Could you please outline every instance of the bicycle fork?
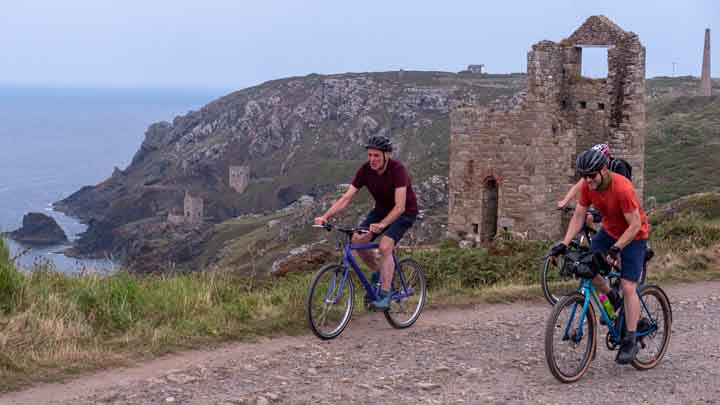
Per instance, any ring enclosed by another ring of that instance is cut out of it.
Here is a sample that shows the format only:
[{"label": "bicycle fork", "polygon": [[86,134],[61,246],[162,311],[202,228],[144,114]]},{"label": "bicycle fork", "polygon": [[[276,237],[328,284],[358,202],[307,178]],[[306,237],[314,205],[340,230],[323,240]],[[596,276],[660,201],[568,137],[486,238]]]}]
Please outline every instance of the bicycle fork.
[{"label": "bicycle fork", "polygon": [[[324,304],[332,304],[334,305],[338,303],[343,294],[344,289],[346,285],[349,274],[349,268],[344,268],[342,272],[342,277],[339,281],[339,271],[335,271],[333,277],[327,290],[324,299]],[[340,281],[340,285],[336,292],[336,284]]]}]

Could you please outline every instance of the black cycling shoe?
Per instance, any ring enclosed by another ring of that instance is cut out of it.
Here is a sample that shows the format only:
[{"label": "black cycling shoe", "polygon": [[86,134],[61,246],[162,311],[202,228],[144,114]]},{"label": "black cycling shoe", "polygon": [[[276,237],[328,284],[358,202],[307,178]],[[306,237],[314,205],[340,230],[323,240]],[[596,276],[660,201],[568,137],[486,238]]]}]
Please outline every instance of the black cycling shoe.
[{"label": "black cycling shoe", "polygon": [[622,365],[631,363],[635,358],[639,350],[634,334],[632,332],[632,337],[628,336],[624,337],[617,355],[616,360],[617,363]]}]

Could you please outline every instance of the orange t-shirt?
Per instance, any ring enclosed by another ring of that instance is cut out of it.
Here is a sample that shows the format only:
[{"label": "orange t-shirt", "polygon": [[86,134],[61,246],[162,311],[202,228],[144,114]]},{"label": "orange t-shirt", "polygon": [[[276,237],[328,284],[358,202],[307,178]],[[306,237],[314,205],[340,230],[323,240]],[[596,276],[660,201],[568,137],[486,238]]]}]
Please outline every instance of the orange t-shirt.
[{"label": "orange t-shirt", "polygon": [[580,195],[579,204],[586,207],[593,206],[603,215],[602,224],[603,228],[608,235],[616,239],[620,237],[629,226],[624,216],[625,213],[630,213],[638,208],[641,221],[641,227],[634,240],[648,240],[649,228],[647,217],[639,203],[633,185],[629,180],[622,176],[611,172],[612,180],[610,186],[607,190],[600,192],[591,190],[587,182],[583,182],[583,184]]}]

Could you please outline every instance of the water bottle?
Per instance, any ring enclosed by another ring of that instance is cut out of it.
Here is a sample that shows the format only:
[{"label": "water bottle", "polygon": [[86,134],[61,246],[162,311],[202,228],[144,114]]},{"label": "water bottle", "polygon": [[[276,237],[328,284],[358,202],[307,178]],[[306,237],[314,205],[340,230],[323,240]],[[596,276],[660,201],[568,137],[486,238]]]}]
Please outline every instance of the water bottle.
[{"label": "water bottle", "polygon": [[613,305],[605,294],[600,294],[598,298],[607,313],[607,314],[611,320],[615,318],[616,316]]}]

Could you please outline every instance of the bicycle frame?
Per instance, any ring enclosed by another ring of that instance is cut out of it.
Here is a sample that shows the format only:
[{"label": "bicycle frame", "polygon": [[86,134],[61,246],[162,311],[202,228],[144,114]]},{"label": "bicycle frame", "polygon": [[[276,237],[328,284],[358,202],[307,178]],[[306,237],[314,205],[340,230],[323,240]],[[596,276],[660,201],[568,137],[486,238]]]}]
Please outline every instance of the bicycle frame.
[{"label": "bicycle frame", "polygon": [[[606,323],[613,343],[619,344],[621,339],[621,333],[625,323],[624,314],[624,305],[618,310],[617,319],[617,328],[615,325],[615,320],[611,320],[604,307],[600,303],[591,279],[583,279],[579,292],[585,297],[582,309],[580,313],[580,318],[575,335],[575,341],[578,342],[582,339],[582,329],[591,299],[592,299]],[[649,329],[641,332],[636,331],[636,337],[642,337],[657,331],[657,325],[644,300],[640,297],[641,309],[642,314],[642,308],[647,315],[651,325]],[[563,334],[563,339],[570,339],[570,333],[578,305],[577,303],[573,305],[572,313],[569,318]],[[616,272],[611,272],[607,278],[616,278],[621,275]]]},{"label": "bicycle frame", "polygon": [[[363,273],[352,254],[352,250],[365,250],[378,249],[379,243],[359,244],[346,243],[344,248],[341,265],[344,269],[340,287],[337,292],[335,299],[331,300],[329,296],[325,296],[326,302],[331,302],[336,303],[340,296],[341,297],[349,277],[350,269],[354,271],[368,295],[372,300],[376,300],[380,298],[378,294]],[[393,294],[392,299],[397,301],[412,295],[412,291],[408,289],[402,273],[399,269],[397,258],[394,253],[392,254],[395,274],[399,277],[402,288],[402,291],[398,291]],[[328,290],[327,294],[334,290],[335,279],[333,279],[333,285]]]}]

